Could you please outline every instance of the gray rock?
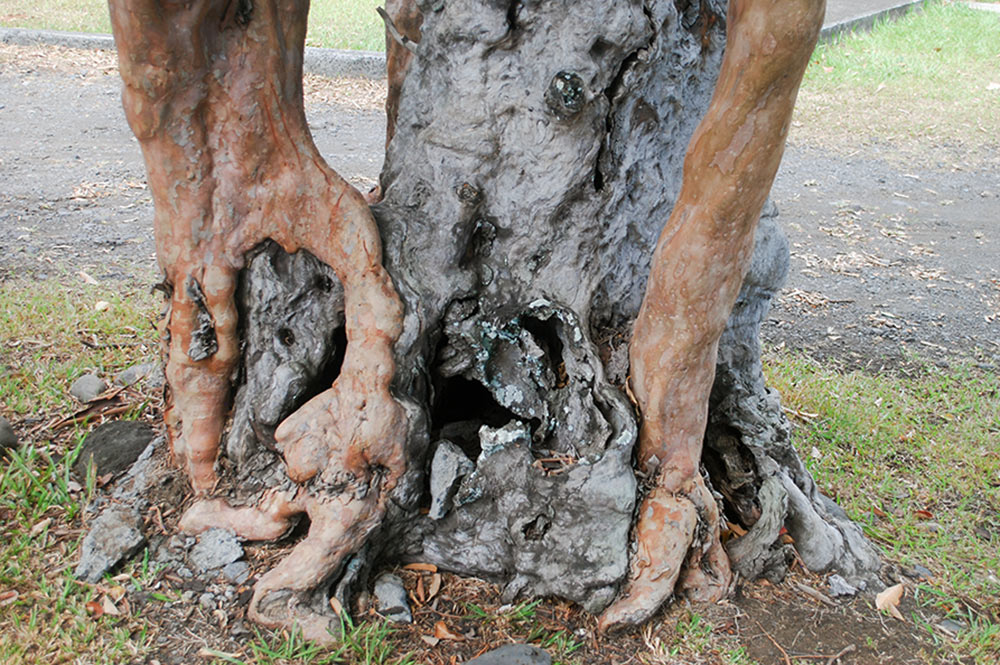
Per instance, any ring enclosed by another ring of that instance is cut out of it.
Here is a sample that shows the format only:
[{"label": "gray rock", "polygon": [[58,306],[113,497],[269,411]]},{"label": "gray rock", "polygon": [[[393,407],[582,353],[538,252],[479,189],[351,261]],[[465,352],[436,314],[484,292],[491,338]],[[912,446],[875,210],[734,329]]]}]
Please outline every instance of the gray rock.
[{"label": "gray rock", "polygon": [[9,421],[0,415],[0,458],[4,457],[8,449],[15,449],[18,444],[18,439]]},{"label": "gray rock", "polygon": [[858,588],[851,584],[839,574],[834,574],[829,577],[828,582],[829,590],[831,595],[836,597],[843,596],[852,596],[857,594]]},{"label": "gray rock", "polygon": [[126,471],[138,458],[155,436],[154,430],[146,424],[135,421],[113,421],[98,426],[86,437],[79,456],[73,466],[74,471],[81,477],[86,477],[88,467],[92,462],[96,469],[96,475],[101,476],[108,474],[118,475]]},{"label": "gray rock", "polygon": [[216,600],[214,594],[207,592],[200,594],[199,600],[199,604],[205,611],[210,612],[216,609]]},{"label": "gray rock", "polygon": [[222,570],[223,576],[229,581],[234,584],[242,584],[249,578],[249,565],[244,561],[235,561],[224,566]]},{"label": "gray rock", "polygon": [[374,593],[377,599],[380,614],[390,621],[397,623],[412,623],[412,616],[408,602],[407,595],[401,579],[397,576],[389,573],[384,573],[375,582]]},{"label": "gray rock", "polygon": [[117,384],[127,386],[135,384],[140,382],[150,388],[161,388],[164,384],[165,380],[162,368],[158,362],[148,362],[135,365],[120,372],[114,377]]},{"label": "gray rock", "polygon": [[221,568],[243,557],[244,551],[234,532],[223,529],[210,529],[199,536],[197,542],[192,548],[189,554],[189,560],[194,567],[201,572],[205,572]]},{"label": "gray rock", "polygon": [[138,511],[118,505],[111,505],[93,523],[81,546],[81,557],[73,575],[81,580],[92,583],[99,581],[103,574],[135,553],[146,541],[141,529],[142,522]]},{"label": "gray rock", "polygon": [[81,402],[89,402],[94,400],[107,389],[107,384],[101,379],[93,374],[84,374],[76,379],[70,386],[69,393]]},{"label": "gray rock", "polygon": [[913,569],[918,579],[925,580],[931,580],[934,576],[933,572],[924,566],[919,564],[915,564]]},{"label": "gray rock", "polygon": [[466,456],[458,446],[447,440],[441,440],[435,452],[431,465],[430,482],[431,505],[429,512],[429,517],[436,520],[444,517],[451,508],[453,498],[461,478],[474,471],[475,465]]},{"label": "gray rock", "polygon": [[536,647],[522,644],[513,644],[500,647],[484,654],[467,662],[467,665],[551,665],[552,659],[548,653]]}]

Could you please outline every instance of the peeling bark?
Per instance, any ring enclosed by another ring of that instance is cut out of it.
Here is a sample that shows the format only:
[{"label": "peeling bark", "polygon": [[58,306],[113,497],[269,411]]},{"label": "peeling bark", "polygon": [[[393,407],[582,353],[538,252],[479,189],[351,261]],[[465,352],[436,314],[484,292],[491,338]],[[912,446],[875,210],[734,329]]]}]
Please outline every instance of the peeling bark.
[{"label": "peeling bark", "polygon": [[[788,440],[788,424],[760,374],[759,324],[781,279],[788,252],[773,221],[754,230],[779,160],[792,104],[824,3],[734,0],[727,19],[723,1],[455,0],[418,6],[411,0],[386,3],[394,26],[419,48],[389,44],[390,118],[383,201],[372,208],[322,161],[309,135],[302,104],[301,65],[307,3],[303,0],[206,0],[187,3],[111,0],[128,119],[143,147],[156,208],[157,251],[170,297],[163,335],[171,397],[167,418],[173,452],[200,496],[180,524],[189,533],[226,525],[248,540],[274,540],[288,533],[303,515],[311,521],[308,534],[255,588],[249,616],[268,627],[299,625],[310,640],[329,641],[338,624],[328,607],[331,593],[345,606],[377,560],[421,560],[504,584],[504,596],[557,595],[597,612],[607,607],[602,626],[642,621],[675,592],[706,602],[729,590],[730,562],[743,576],[781,576],[788,560],[777,533],[786,524],[807,564],[868,576],[879,561],[856,527],[819,493]],[[718,534],[722,511],[751,532],[723,551]],[[626,386],[630,370],[641,423]]]}]

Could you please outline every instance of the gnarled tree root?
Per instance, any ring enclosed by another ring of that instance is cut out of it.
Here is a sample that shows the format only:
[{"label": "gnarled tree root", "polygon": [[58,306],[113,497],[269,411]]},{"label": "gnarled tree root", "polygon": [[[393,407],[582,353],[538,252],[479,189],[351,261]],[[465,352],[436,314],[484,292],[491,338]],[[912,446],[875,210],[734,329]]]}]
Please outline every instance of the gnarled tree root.
[{"label": "gnarled tree root", "polygon": [[754,231],[780,161],[798,87],[821,26],[825,3],[817,0],[731,0],[727,17],[728,41],[720,75],[710,107],[691,140],[685,161],[682,190],[658,243],[647,289],[630,345],[631,383],[643,417],[639,440],[640,467],[656,469],[655,486],[642,504],[636,533],[637,553],[632,560],[630,578],[620,598],[603,613],[601,629],[646,620],[671,594],[681,591],[693,598],[710,602],[727,592],[732,576],[719,539],[719,518],[714,499],[701,478],[699,467],[719,339],[740,289],[752,253]]},{"label": "gnarled tree root", "polygon": [[[154,200],[157,254],[171,298],[163,329],[170,399],[166,416],[174,456],[185,468],[195,490],[204,495],[216,486],[215,464],[240,351],[234,292],[245,253],[268,238],[290,253],[305,248],[333,269],[343,285],[348,345],[341,372],[331,388],[309,402],[277,429],[277,445],[286,458],[288,476],[301,486],[290,499],[272,493],[260,506],[235,510],[216,500],[195,505],[188,521],[230,527],[246,537],[274,537],[296,513],[308,513],[313,522],[308,536],[283,563],[259,582],[251,615],[270,626],[300,624],[315,639],[328,639],[323,619],[300,607],[304,590],[328,577],[347,553],[359,547],[384,512],[384,498],[404,472],[405,413],[388,389],[395,370],[392,348],[401,331],[402,305],[384,268],[376,225],[362,197],[323,161],[308,132],[302,100],[302,61],[308,0],[199,0],[171,4],[156,0],[112,0],[110,5],[124,88],[123,102],[129,123],[142,146]],[[300,599],[287,601],[291,614],[277,615],[269,609],[282,594]]]}]

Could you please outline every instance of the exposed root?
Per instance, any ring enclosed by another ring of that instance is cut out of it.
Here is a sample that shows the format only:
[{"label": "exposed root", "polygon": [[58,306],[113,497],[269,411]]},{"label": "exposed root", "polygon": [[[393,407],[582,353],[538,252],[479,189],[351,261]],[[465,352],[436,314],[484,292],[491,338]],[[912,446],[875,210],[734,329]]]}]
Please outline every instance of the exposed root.
[{"label": "exposed root", "polygon": [[181,525],[192,533],[214,526],[228,527],[249,539],[274,539],[287,531],[297,514],[307,513],[313,522],[308,536],[281,565],[260,579],[250,615],[271,627],[299,625],[312,639],[329,640],[329,618],[320,606],[304,602],[306,592],[325,594],[322,584],[334,573],[345,555],[359,548],[384,515],[385,495],[404,473],[405,412],[388,390],[395,371],[392,348],[401,331],[402,306],[383,264],[378,231],[364,198],[323,161],[309,134],[302,101],[302,64],[308,0],[256,0],[251,12],[233,13],[232,4],[203,0],[166,4],[155,0],[111,0],[111,12],[125,90],[122,98],[129,123],[142,145],[154,201],[157,256],[173,294],[163,332],[171,399],[166,417],[173,451],[199,494],[211,493],[216,484],[215,463],[229,405],[230,383],[240,354],[234,293],[246,252],[269,238],[290,253],[304,248],[332,268],[344,287],[346,351],[340,374],[330,389],[316,397],[277,429],[277,443],[286,455],[288,477],[301,484],[291,495],[271,491],[257,505],[234,508],[222,500],[204,500],[191,507]]},{"label": "exposed root", "polygon": [[657,245],[647,289],[630,346],[632,388],[643,416],[639,442],[640,464],[659,469],[656,482],[640,513],[636,533],[637,553],[632,562],[630,579],[621,596],[601,617],[601,629],[644,620],[677,590],[701,602],[715,600],[727,593],[732,581],[728,561],[720,543],[718,507],[700,475],[699,466],[719,340],[750,262],[755,228],[780,160],[797,90],[824,16],[824,2],[796,0],[778,6],[767,0],[732,0],[729,5],[727,46],[715,93],[706,115],[691,140],[685,161],[682,190]]}]

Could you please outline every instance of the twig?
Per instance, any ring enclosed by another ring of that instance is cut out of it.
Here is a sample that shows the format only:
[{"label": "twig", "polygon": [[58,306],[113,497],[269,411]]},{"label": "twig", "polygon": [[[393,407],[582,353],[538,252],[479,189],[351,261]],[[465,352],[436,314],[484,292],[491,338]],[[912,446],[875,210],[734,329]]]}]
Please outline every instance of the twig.
[{"label": "twig", "polygon": [[850,644],[845,647],[838,653],[832,656],[827,660],[826,665],[832,665],[839,659],[844,655],[851,652],[855,650],[855,644]]},{"label": "twig", "polygon": [[377,6],[376,10],[384,22],[387,30],[393,39],[402,46],[411,52],[415,54],[417,50],[415,43],[399,31],[385,9]]},{"label": "twig", "polygon": [[763,627],[758,621],[754,620],[762,632],[780,652],[786,665],[792,665],[791,660],[787,652]]},{"label": "twig", "polygon": [[795,586],[804,594],[822,603],[832,607],[838,607],[837,603],[822,593],[813,588],[795,581]]}]

